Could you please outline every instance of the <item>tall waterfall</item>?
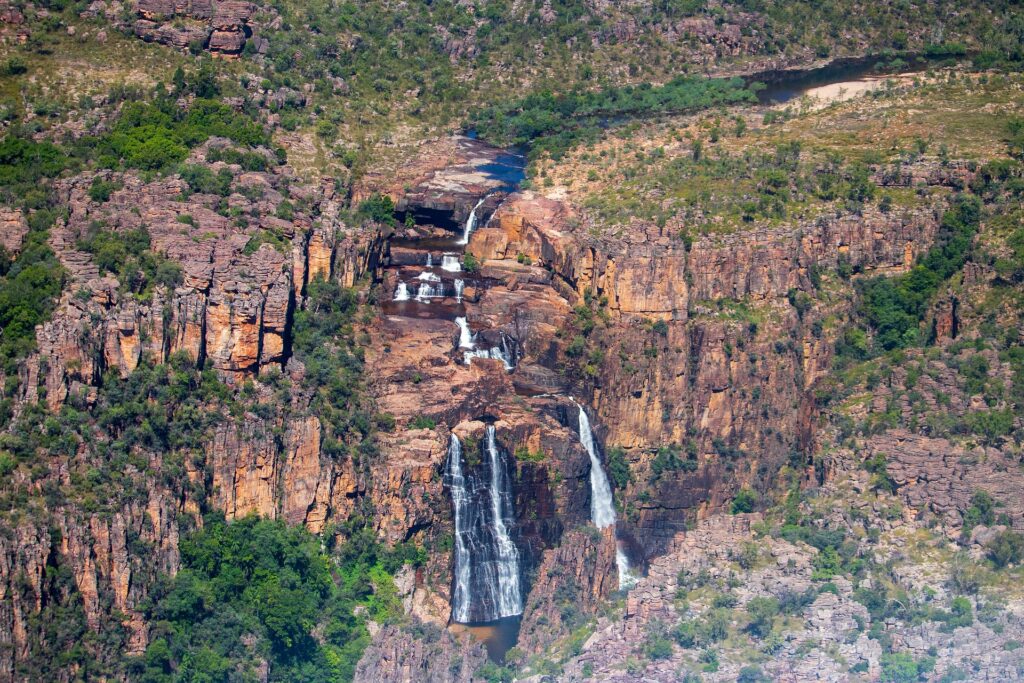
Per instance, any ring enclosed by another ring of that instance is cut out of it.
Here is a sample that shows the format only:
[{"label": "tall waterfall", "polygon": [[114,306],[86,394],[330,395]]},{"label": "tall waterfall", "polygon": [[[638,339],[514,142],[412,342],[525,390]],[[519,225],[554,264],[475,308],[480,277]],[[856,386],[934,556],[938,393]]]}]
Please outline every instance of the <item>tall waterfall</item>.
[{"label": "tall waterfall", "polygon": [[455,550],[452,601],[452,620],[461,623],[490,621],[521,614],[523,609],[520,576],[519,554],[508,530],[514,516],[508,462],[497,446],[494,426],[487,426],[485,449],[487,457],[477,472],[463,473],[462,448],[457,436],[452,435],[448,453],[446,479],[451,491],[455,525]]},{"label": "tall waterfall", "polygon": [[463,279],[454,279],[455,296],[458,303],[462,303],[463,295],[465,283]]},{"label": "tall waterfall", "polygon": [[491,473],[490,493],[497,546],[497,556],[495,560],[496,577],[498,585],[498,618],[522,614],[522,604],[519,571],[519,556],[518,551],[508,532],[506,517],[512,518],[513,509],[510,483],[505,461],[497,449],[495,428],[492,424],[487,429],[487,442],[486,447],[489,457]]},{"label": "tall waterfall", "polygon": [[479,200],[470,213],[465,225],[463,236],[457,244],[466,245],[476,224],[477,218],[476,214],[479,207],[482,205],[486,198],[486,195]]},{"label": "tall waterfall", "polygon": [[470,503],[465,479],[462,473],[462,453],[461,444],[456,434],[451,434],[448,455],[447,471],[452,499],[455,529],[454,585],[452,599],[452,619],[457,622],[469,621],[471,604],[471,557],[466,543],[467,529],[467,514]]},{"label": "tall waterfall", "polygon": [[[579,414],[578,418],[580,440],[589,456],[591,464],[590,482],[591,486],[591,515],[593,523],[599,528],[616,525],[616,514],[610,484],[597,452],[590,423],[586,413],[582,406],[578,404]],[[616,561],[619,577],[619,589],[632,587],[636,582],[636,578],[632,572],[628,558],[618,542],[616,542]]]}]

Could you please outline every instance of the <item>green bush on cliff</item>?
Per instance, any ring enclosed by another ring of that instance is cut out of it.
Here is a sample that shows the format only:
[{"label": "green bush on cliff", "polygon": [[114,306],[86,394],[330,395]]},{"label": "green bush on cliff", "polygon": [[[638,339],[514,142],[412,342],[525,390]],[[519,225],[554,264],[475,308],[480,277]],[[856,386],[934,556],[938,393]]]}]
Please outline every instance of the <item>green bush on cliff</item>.
[{"label": "green bush on cliff", "polygon": [[976,197],[962,196],[954,200],[952,206],[943,216],[934,244],[909,273],[893,278],[878,277],[859,283],[862,311],[875,336],[875,347],[886,351],[913,346],[923,341],[919,327],[929,304],[942,283],[962,268],[968,257],[973,237],[979,226],[982,206]]},{"label": "green bush on cliff", "polygon": [[326,428],[323,445],[325,453],[336,458],[371,456],[377,453],[375,434],[379,423],[363,390],[363,349],[358,343],[354,330],[354,321],[359,305],[356,291],[318,277],[307,285],[306,307],[294,313],[293,350],[296,357],[305,364],[304,386],[311,392],[310,410],[320,417]]}]

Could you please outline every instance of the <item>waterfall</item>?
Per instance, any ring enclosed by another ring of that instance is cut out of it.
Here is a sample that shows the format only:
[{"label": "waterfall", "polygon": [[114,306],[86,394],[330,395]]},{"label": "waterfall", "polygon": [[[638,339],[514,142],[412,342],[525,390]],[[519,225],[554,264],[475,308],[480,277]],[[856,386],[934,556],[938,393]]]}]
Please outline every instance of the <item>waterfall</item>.
[{"label": "waterfall", "polygon": [[462,303],[463,294],[464,286],[464,280],[460,279],[455,279],[454,283],[456,299],[458,303]]},{"label": "waterfall", "polygon": [[[590,479],[591,491],[591,518],[596,527],[603,528],[616,525],[616,515],[612,493],[608,479],[597,453],[589,420],[582,406],[578,404],[579,414],[578,418],[580,442],[588,453],[591,465]],[[637,580],[631,569],[628,558],[617,540],[616,545],[616,561],[619,577],[619,589],[631,588]]]},{"label": "waterfall", "polygon": [[410,296],[407,284],[403,282],[399,282],[394,293],[393,300],[397,302],[402,301],[409,301]]},{"label": "waterfall", "polygon": [[442,258],[442,263],[441,268],[446,271],[451,272],[461,272],[462,269],[459,257],[455,254],[444,254]]},{"label": "waterfall", "polygon": [[466,365],[470,365],[473,358],[497,359],[502,361],[506,371],[510,372],[515,369],[517,358],[516,344],[514,339],[501,332],[501,344],[486,348],[475,349],[475,337],[473,347],[466,351],[464,355],[464,361]]},{"label": "waterfall", "polygon": [[507,512],[510,518],[512,513],[511,487],[508,481],[508,474],[496,445],[496,429],[490,424],[487,428],[487,449],[490,461],[491,477],[490,495],[491,499],[495,539],[497,543],[495,563],[498,593],[497,598],[497,614],[499,618],[521,614],[522,608],[520,585],[518,551],[509,534],[505,520]]},{"label": "waterfall", "polygon": [[475,345],[474,340],[474,336],[471,332],[466,317],[455,317],[455,322],[458,326],[460,330],[460,335],[459,344],[460,348],[472,350]]},{"label": "waterfall", "polygon": [[428,251],[426,258],[426,260],[425,267],[429,268],[433,267],[432,260],[432,254]]},{"label": "waterfall", "polygon": [[439,298],[444,296],[443,286],[439,285],[434,285],[427,282],[424,282],[419,285],[416,296],[416,300],[423,303],[427,303],[430,298]]},{"label": "waterfall", "polygon": [[467,529],[467,514],[469,506],[469,496],[462,470],[462,453],[461,444],[456,435],[451,434],[446,473],[448,477],[452,500],[455,530],[454,585],[452,597],[452,619],[457,622],[469,621],[471,608],[471,560],[466,543]]},{"label": "waterfall", "polygon": [[614,525],[616,521],[616,516],[610,484],[597,455],[589,420],[583,408],[579,405],[579,433],[581,442],[590,457],[591,469],[590,475],[591,493],[591,516],[594,523],[599,529]]},{"label": "waterfall", "polygon": [[468,244],[469,239],[476,223],[477,218],[476,217],[477,209],[482,205],[486,198],[486,196],[480,198],[480,199],[471,211],[465,225],[463,236],[457,244],[464,245]]},{"label": "waterfall", "polygon": [[445,473],[452,498],[455,534],[452,604],[452,620],[461,623],[490,621],[521,614],[523,609],[520,581],[519,554],[509,532],[509,525],[514,518],[510,477],[506,459],[498,449],[494,426],[487,426],[485,449],[487,455],[484,471],[463,473],[462,446],[455,434],[451,436]]},{"label": "waterfall", "polygon": [[441,280],[440,276],[437,275],[428,271],[424,271],[417,275],[417,279],[421,281],[430,282],[440,282]]},{"label": "waterfall", "polygon": [[507,347],[503,343],[504,348],[497,346],[481,349],[475,349],[466,351],[464,361],[467,365],[471,364],[471,360],[475,358],[496,359],[501,360],[505,367],[505,370],[510,372],[515,369],[514,359],[508,352]]}]

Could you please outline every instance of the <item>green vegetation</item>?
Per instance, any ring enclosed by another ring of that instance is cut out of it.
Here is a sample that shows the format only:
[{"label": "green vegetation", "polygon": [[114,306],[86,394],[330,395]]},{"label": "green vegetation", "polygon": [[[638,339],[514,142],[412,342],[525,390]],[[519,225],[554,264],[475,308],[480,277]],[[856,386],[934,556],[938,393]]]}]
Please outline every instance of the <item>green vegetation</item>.
[{"label": "green vegetation", "polygon": [[659,480],[665,473],[676,472],[692,472],[698,470],[697,454],[695,448],[688,448],[685,453],[678,444],[670,444],[658,448],[655,456],[651,463],[652,480]]},{"label": "green vegetation", "polygon": [[632,480],[632,474],[629,461],[627,460],[625,450],[620,447],[614,447],[609,449],[606,455],[606,469],[609,477],[616,490],[624,490]]},{"label": "green vegetation", "polygon": [[363,381],[363,367],[364,351],[357,341],[354,329],[354,319],[359,307],[356,291],[342,287],[336,282],[317,278],[307,286],[307,303],[305,308],[296,312],[294,318],[293,349],[296,357],[305,364],[306,372],[303,382],[312,395],[309,409],[321,419],[327,429],[323,442],[324,453],[339,459],[349,457],[358,462],[362,456],[374,456],[377,452],[376,433],[379,427],[379,421],[364,390]]},{"label": "green vegetation", "polygon": [[96,141],[99,164],[110,168],[128,167],[146,170],[167,170],[173,165],[185,159],[189,150],[213,136],[225,137],[239,144],[256,146],[269,144],[269,138],[261,126],[248,117],[215,100],[197,98],[187,110],[180,109],[171,97],[159,97],[152,103],[131,102],[126,105],[110,134]]},{"label": "green vegetation", "polygon": [[884,653],[881,658],[882,675],[881,680],[894,683],[911,683],[919,680],[934,669],[935,663],[934,657],[924,657],[920,659],[916,659],[910,654],[904,652]]},{"label": "green vegetation", "polygon": [[934,243],[917,265],[907,274],[892,278],[879,277],[864,281],[858,285],[862,299],[862,311],[874,333],[875,343],[879,349],[888,350],[917,345],[923,341],[920,325],[929,303],[941,284],[962,268],[968,257],[973,237],[978,228],[981,217],[981,203],[976,197],[960,196],[953,199],[951,208],[944,214]]},{"label": "green vegetation", "polygon": [[282,522],[249,517],[229,524],[220,516],[207,516],[203,529],[181,542],[181,570],[154,598],[148,616],[156,625],[153,639],[143,656],[132,664],[133,679],[143,683],[245,680],[256,676],[262,660],[269,664],[272,679],[331,683],[351,680],[356,664],[370,638],[366,624],[369,619],[381,623],[398,620],[403,613],[390,575],[406,561],[423,559],[403,548],[390,552],[377,545],[371,530],[360,530],[331,557],[322,551],[319,540],[300,527],[288,527]]},{"label": "green vegetation", "polygon": [[472,122],[481,136],[497,144],[529,145],[531,159],[545,153],[557,160],[570,148],[583,141],[596,139],[606,121],[662,114],[687,112],[721,105],[756,101],[756,94],[740,79],[708,79],[679,76],[662,86],[642,85],[604,88],[596,91],[576,91],[557,95],[549,91],[528,95],[520,100],[494,105],[477,114]]},{"label": "green vegetation", "polygon": [[[776,144],[773,149],[760,151],[755,147],[746,147],[741,155],[719,144],[707,150],[699,137],[689,142],[693,154],[686,154],[677,148],[670,156],[663,147],[644,150],[628,143],[611,155],[616,163],[611,172],[606,172],[606,185],[586,198],[584,204],[602,223],[620,226],[636,216],[663,225],[672,217],[682,219],[687,228],[679,237],[685,243],[692,242],[693,233],[726,232],[756,223],[779,224],[801,218],[814,218],[832,207],[857,212],[880,195],[871,179],[869,167],[862,162],[846,159],[837,152],[807,154],[800,140],[790,140]],[[585,152],[582,159],[592,163],[605,162],[603,152],[598,156]]]},{"label": "green vegetation", "polygon": [[741,488],[737,493],[734,499],[731,508],[732,514],[748,513],[753,512],[757,504],[758,498],[756,494],[751,490],[747,488]]},{"label": "green vegetation", "polygon": [[0,246],[0,331],[0,362],[7,377],[15,377],[17,361],[36,347],[35,326],[45,321],[49,316],[64,284],[64,272],[47,242],[49,228],[56,213],[43,207],[31,215],[29,222],[30,229],[24,240],[21,251],[13,262],[6,251]]},{"label": "green vegetation", "polygon": [[111,274],[117,277],[123,289],[142,298],[149,298],[153,287],[157,285],[170,289],[177,287],[182,281],[182,271],[179,265],[152,251],[148,231],[144,228],[118,233],[102,229],[98,224],[94,224],[83,239],[78,242],[77,248],[91,254],[101,274]]}]

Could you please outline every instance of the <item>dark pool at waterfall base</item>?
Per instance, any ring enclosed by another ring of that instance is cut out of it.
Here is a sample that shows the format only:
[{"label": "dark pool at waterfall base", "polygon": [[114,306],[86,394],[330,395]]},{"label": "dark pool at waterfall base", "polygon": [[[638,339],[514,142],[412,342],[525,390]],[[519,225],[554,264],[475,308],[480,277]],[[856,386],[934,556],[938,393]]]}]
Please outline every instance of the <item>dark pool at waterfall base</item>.
[{"label": "dark pool at waterfall base", "polygon": [[450,630],[454,633],[468,633],[477,640],[483,642],[490,659],[498,663],[503,663],[506,653],[516,645],[521,623],[521,616],[515,616],[488,622],[464,624],[455,623],[450,626]]}]

